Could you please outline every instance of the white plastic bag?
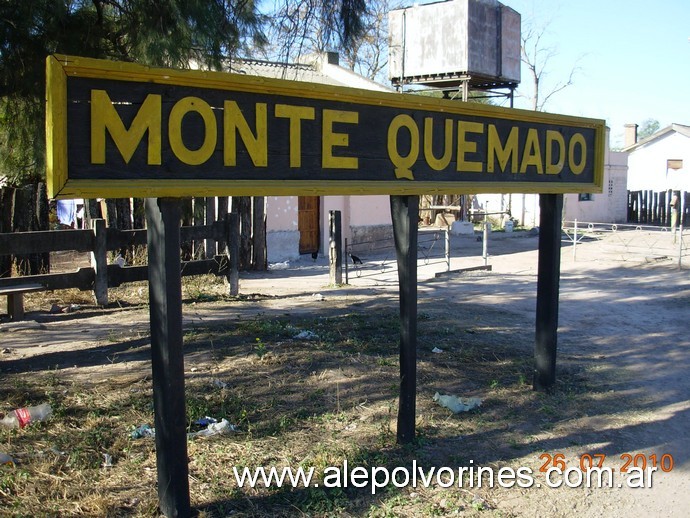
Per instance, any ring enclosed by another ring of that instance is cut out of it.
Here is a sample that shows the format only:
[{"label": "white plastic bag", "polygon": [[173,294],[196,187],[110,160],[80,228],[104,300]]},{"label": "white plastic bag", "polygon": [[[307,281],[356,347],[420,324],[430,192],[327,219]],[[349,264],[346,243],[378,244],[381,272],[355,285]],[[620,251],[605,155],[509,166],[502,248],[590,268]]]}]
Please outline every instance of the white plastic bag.
[{"label": "white plastic bag", "polygon": [[482,402],[481,398],[474,397],[470,398],[461,398],[451,395],[442,395],[436,392],[433,398],[438,404],[450,410],[454,413],[466,412],[472,410],[481,406]]}]

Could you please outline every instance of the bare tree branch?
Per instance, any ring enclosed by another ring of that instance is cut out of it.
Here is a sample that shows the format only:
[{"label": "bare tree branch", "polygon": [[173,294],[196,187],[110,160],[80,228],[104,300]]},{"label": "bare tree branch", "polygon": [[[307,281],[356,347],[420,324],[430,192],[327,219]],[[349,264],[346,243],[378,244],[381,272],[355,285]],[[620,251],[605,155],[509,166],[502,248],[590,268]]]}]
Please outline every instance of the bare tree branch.
[{"label": "bare tree branch", "polygon": [[529,72],[532,90],[531,95],[525,95],[521,92],[517,93],[522,97],[527,98],[530,102],[533,111],[543,111],[546,104],[552,97],[574,83],[575,76],[581,70],[580,63],[582,56],[575,62],[569,72],[567,80],[558,82],[547,87],[545,81],[552,60],[558,56],[558,49],[553,46],[547,46],[542,42],[547,32],[548,24],[538,26],[526,23],[521,36],[521,60]]}]

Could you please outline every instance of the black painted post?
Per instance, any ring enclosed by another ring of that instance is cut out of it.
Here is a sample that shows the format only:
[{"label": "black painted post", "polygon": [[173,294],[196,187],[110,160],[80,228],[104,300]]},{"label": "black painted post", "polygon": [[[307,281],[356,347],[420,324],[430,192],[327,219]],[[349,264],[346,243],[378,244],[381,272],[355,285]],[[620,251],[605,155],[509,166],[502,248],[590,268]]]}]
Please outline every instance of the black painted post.
[{"label": "black painted post", "polygon": [[399,196],[395,195],[390,197],[390,201],[398,268],[400,303],[400,390],[397,429],[397,443],[404,444],[412,442],[415,437],[416,397],[416,356],[417,334],[417,249],[419,196]]},{"label": "black painted post", "polygon": [[345,277],[345,284],[348,285],[349,283],[349,266],[348,261],[349,255],[348,240],[346,237],[344,240],[344,249],[345,255],[343,265],[344,265]]},{"label": "black painted post", "polygon": [[92,229],[94,233],[94,248],[91,254],[91,265],[95,272],[94,285],[94,296],[98,305],[105,306],[108,304],[108,287],[107,264],[107,242],[106,238],[107,234],[104,218],[92,219]]},{"label": "black painted post", "polygon": [[559,294],[561,243],[561,234],[563,195],[559,194],[540,194],[540,218],[536,318],[535,369],[533,383],[534,390],[546,391],[552,388],[555,383]]},{"label": "black painted post", "polygon": [[267,270],[266,224],[266,198],[263,196],[256,196],[252,198],[252,216],[253,222],[252,227],[253,231],[252,240],[252,266],[254,270],[263,271]]},{"label": "black painted post", "polygon": [[338,286],[342,284],[342,264],[343,260],[342,249],[342,236],[341,211],[331,210],[329,213],[329,281],[330,285]]},{"label": "black painted post", "polygon": [[239,256],[240,252],[240,228],[239,215],[235,212],[226,214],[227,236],[226,255],[229,262],[229,272],[227,277],[229,285],[229,295],[234,296],[239,295],[239,268],[240,260]]},{"label": "black painted post", "polygon": [[153,389],[155,421],[159,505],[162,514],[167,517],[184,517],[191,515],[188,474],[182,323],[180,244],[181,202],[170,198],[149,199],[145,201],[147,225],[149,290]]},{"label": "black painted post", "polygon": [[[205,201],[205,225],[211,226],[216,220],[216,197],[207,197]],[[216,241],[208,237],[205,241],[205,258],[213,258],[216,254]]]},{"label": "black painted post", "polygon": [[[218,221],[224,221],[227,219],[228,209],[228,200],[229,200],[227,196],[222,196],[217,198],[218,210]],[[226,253],[225,252],[227,244],[227,235],[217,241],[217,253],[220,254]]]}]

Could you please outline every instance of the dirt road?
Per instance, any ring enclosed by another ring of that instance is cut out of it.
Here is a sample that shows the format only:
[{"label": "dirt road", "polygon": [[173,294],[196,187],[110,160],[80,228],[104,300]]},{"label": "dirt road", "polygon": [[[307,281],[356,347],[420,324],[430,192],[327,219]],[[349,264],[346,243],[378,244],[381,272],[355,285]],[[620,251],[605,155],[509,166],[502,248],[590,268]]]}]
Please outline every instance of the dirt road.
[{"label": "dirt road", "polygon": [[[583,455],[602,460],[618,474],[613,488],[525,488],[497,489],[492,495],[492,507],[498,513],[520,516],[686,516],[690,505],[690,335],[688,327],[690,274],[676,269],[672,259],[621,261],[604,253],[601,242],[593,241],[579,246],[576,262],[567,247],[562,256],[558,368],[559,378],[576,372],[591,395],[591,408],[548,428],[516,419],[507,425],[515,442],[510,448],[504,444],[490,444],[491,437],[467,437],[463,447],[482,452],[482,447],[500,449],[509,465],[538,468],[557,456],[569,466],[578,466]],[[148,311],[146,307],[101,310],[87,307],[71,314],[48,315],[45,311],[30,313],[27,323],[0,323],[0,338],[3,350],[0,367],[5,373],[57,367],[73,375],[114,377],[148,365],[128,352],[134,345],[145,347],[148,343]],[[397,280],[391,257],[366,258],[363,269],[351,272],[350,287],[328,288],[328,271],[322,262],[305,261],[263,274],[245,274],[241,280],[241,292],[263,295],[228,305],[200,300],[184,306],[185,327],[266,315],[295,314],[315,315],[330,311],[366,311],[371,301],[397,298]],[[508,334],[512,328],[533,329],[536,287],[537,237],[525,237],[492,241],[490,262],[494,271],[433,276],[446,268],[442,261],[420,266],[419,296],[420,314],[450,311],[459,304],[504,326]],[[624,467],[643,466],[656,464],[652,488],[628,488],[619,472]],[[478,254],[481,244],[469,239],[457,244],[452,263],[453,269],[483,264]],[[533,340],[510,344],[528,356],[533,353]],[[112,346],[126,338],[127,347]],[[429,346],[420,336],[421,347]],[[559,407],[547,410],[557,414]]]}]

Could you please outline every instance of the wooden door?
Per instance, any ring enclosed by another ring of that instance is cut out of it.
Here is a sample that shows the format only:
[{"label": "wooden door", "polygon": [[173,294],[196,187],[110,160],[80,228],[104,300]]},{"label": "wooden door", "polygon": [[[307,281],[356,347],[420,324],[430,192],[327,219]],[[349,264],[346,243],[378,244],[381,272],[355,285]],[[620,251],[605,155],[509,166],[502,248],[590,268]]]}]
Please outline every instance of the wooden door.
[{"label": "wooden door", "polygon": [[299,250],[300,254],[317,253],[319,248],[319,241],[320,237],[319,226],[319,212],[320,198],[317,196],[298,196],[298,228],[300,235]]}]

